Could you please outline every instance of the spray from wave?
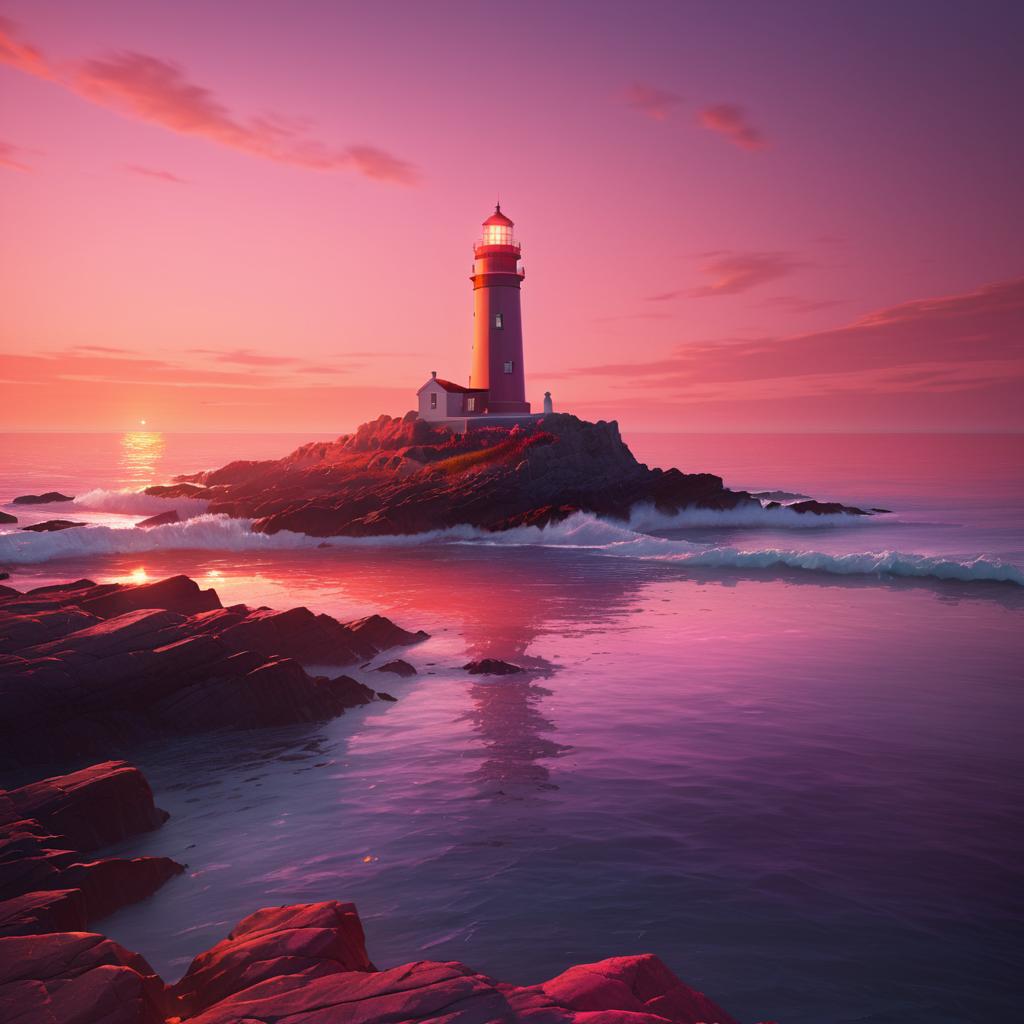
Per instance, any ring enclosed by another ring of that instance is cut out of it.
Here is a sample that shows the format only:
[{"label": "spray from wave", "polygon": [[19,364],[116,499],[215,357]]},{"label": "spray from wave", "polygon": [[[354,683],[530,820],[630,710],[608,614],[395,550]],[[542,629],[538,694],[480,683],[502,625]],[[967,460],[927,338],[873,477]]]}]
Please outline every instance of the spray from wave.
[{"label": "spray from wave", "polygon": [[176,510],[181,518],[187,518],[204,513],[209,504],[205,499],[187,498],[176,498],[172,499],[146,494],[140,491],[128,490],[109,490],[100,488],[88,491],[74,498],[73,505],[82,510],[150,516],[172,510]]},{"label": "spray from wave", "polygon": [[873,517],[843,513],[819,515],[809,512],[800,513],[786,506],[770,508],[745,505],[731,509],[705,509],[692,507],[670,514],[660,512],[651,505],[636,505],[631,512],[629,527],[634,530],[644,532],[710,527],[717,528],[829,529],[863,527],[870,528],[879,521]]},{"label": "spray from wave", "polygon": [[1024,573],[1016,566],[981,556],[963,561],[894,551],[832,554],[811,550],[766,548],[750,550],[658,537],[582,512],[547,527],[521,527],[495,534],[467,526],[399,536],[317,538],[285,531],[274,534],[255,533],[250,521],[205,513],[179,523],[142,530],[94,526],[40,534],[20,532],[0,533],[0,564],[22,565],[111,554],[130,554],[169,550],[198,550],[252,552],[361,547],[382,548],[465,543],[498,547],[535,546],[589,550],[608,557],[623,557],[707,568],[777,569],[788,568],[843,575],[886,575],[946,580],[1010,582],[1024,587]]}]

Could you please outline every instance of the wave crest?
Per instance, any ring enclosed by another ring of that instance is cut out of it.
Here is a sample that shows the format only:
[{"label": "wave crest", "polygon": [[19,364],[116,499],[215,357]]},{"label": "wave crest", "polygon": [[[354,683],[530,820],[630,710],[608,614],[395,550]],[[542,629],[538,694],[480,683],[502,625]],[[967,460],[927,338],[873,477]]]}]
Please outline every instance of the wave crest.
[{"label": "wave crest", "polygon": [[591,550],[601,555],[659,561],[705,568],[777,569],[788,568],[842,575],[885,575],[946,580],[1008,582],[1024,587],[1024,571],[1013,565],[981,556],[963,561],[896,551],[831,554],[820,551],[770,548],[749,550],[653,536],[585,513],[579,513],[547,527],[521,527],[495,534],[466,525],[412,535],[320,538],[284,531],[272,535],[253,532],[250,520],[232,519],[222,515],[202,514],[178,523],[143,530],[102,526],[82,527],[51,533],[8,532],[0,535],[0,564],[36,564],[53,560],[171,550],[226,550],[235,552],[314,549],[320,547],[403,547],[450,543],[468,543],[498,547],[537,546]]},{"label": "wave crest", "polygon": [[183,519],[205,513],[209,503],[205,499],[189,498],[164,498],[129,489],[113,490],[98,488],[86,492],[73,499],[73,505],[83,510],[150,516],[174,509]]}]

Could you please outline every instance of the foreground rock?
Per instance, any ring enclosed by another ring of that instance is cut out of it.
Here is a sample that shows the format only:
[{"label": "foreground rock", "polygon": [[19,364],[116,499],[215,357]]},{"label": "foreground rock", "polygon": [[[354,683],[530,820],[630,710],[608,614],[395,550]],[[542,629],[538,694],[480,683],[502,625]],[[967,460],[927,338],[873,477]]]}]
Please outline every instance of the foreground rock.
[{"label": "foreground rock", "polygon": [[185,496],[209,501],[208,511],[256,519],[255,529],[270,533],[286,529],[314,536],[407,534],[464,525],[497,531],[519,526],[547,526],[581,510],[625,520],[636,505],[649,505],[669,515],[689,507],[706,509],[761,508],[761,502],[746,492],[728,490],[717,475],[648,468],[637,461],[622,440],[615,422],[589,423],[567,414],[552,414],[527,426],[494,427],[457,435],[447,427],[428,424],[411,413],[400,419],[384,416],[331,443],[309,443],[281,460],[231,463],[221,469],[183,477],[174,485],[149,488],[146,493],[168,498]]},{"label": "foreground rock", "polygon": [[353,904],[330,902],[263,909],[241,921],[225,940],[197,957],[179,983],[165,988],[145,960],[96,934],[64,934],[0,940],[0,1017],[24,1024],[153,1024],[167,1020],[206,1024],[266,1024],[290,1021],[317,1024],[409,1024],[428,1021],[449,1024],[527,1024],[736,1024],[736,1020],[708,997],[684,984],[654,955],[624,956],[575,967],[539,985],[507,985],[457,962],[421,961],[379,971],[368,958],[361,923]]},{"label": "foreground rock", "polygon": [[9,513],[0,510],[0,524],[6,525],[9,524],[17,523],[18,521],[17,517]]},{"label": "foreground rock", "polygon": [[74,498],[55,491],[51,491],[43,494],[35,495],[25,495],[14,498],[12,504],[26,505],[39,504],[45,504],[61,502],[73,501]]},{"label": "foreground rock", "polygon": [[161,825],[168,815],[156,807],[148,783],[138,770],[123,762],[106,762],[68,775],[51,778],[16,789],[0,791],[0,935],[23,935],[82,930],[121,907],[145,898],[184,868],[181,864],[164,857],[115,858],[93,859],[84,854]]},{"label": "foreground rock", "polygon": [[375,699],[375,691],[348,676],[309,674],[303,665],[344,666],[371,659],[383,650],[424,640],[426,633],[411,633],[378,615],[344,623],[301,607],[283,612],[240,605],[223,608],[214,590],[201,590],[194,581],[181,576],[142,585],[97,584],[86,580],[21,593],[5,587],[0,594],[0,768],[117,749],[154,733],[188,733],[220,728],[248,728],[323,720]]}]

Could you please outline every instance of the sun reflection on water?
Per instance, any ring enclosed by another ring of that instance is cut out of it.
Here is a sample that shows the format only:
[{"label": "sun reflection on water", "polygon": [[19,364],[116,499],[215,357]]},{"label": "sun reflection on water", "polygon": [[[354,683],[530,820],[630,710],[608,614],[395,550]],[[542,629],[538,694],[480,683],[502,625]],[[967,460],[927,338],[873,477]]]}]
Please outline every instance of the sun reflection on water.
[{"label": "sun reflection on water", "polygon": [[165,448],[164,434],[154,431],[135,430],[124,433],[121,438],[120,466],[125,476],[125,483],[133,487],[145,487],[157,481],[157,469]]}]

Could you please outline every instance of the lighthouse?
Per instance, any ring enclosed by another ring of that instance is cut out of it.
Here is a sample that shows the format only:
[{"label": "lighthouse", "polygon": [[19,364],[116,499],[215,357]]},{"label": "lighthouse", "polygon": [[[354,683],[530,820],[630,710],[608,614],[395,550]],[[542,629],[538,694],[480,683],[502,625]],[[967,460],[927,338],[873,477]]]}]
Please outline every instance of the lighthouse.
[{"label": "lighthouse", "polygon": [[[542,416],[531,413],[525,394],[524,351],[520,299],[524,271],[520,265],[521,249],[513,234],[514,223],[498,206],[482,225],[482,236],[475,242],[472,281],[474,303],[471,366],[467,387],[439,377],[435,371],[417,393],[419,418],[433,422],[444,421],[454,429],[463,430],[537,420]],[[552,413],[550,393],[545,393],[544,414]]]},{"label": "lighthouse", "polygon": [[514,222],[502,212],[499,203],[492,214],[482,224],[483,234],[474,246],[474,264],[472,277],[474,305],[473,341],[469,387],[488,390],[488,411],[493,414],[528,414],[531,408],[525,399],[522,325],[520,301],[521,287],[525,272],[519,266],[521,248],[513,233]]}]

